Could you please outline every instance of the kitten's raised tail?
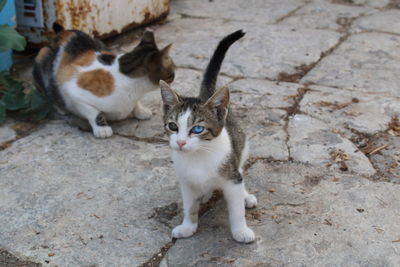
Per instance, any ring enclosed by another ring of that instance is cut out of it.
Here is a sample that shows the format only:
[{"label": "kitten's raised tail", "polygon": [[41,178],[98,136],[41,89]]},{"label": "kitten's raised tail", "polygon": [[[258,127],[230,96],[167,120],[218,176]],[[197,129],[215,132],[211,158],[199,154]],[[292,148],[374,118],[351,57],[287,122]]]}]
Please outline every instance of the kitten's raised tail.
[{"label": "kitten's raised tail", "polygon": [[204,101],[211,97],[215,91],[215,87],[217,79],[218,74],[226,53],[230,46],[245,35],[245,31],[244,33],[242,29],[232,33],[221,40],[212,56],[204,74],[199,97]]}]

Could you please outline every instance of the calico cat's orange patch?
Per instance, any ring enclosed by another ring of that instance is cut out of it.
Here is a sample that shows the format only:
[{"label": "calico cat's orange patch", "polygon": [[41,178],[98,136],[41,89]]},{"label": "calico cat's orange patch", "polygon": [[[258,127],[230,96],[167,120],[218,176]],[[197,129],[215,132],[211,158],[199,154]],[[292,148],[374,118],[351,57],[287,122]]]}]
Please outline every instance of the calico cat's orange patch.
[{"label": "calico cat's orange patch", "polygon": [[111,73],[102,69],[95,69],[95,70],[82,73],[79,76],[77,83],[82,89],[86,90],[99,97],[109,96],[114,90],[114,79]]},{"label": "calico cat's orange patch", "polygon": [[42,48],[41,48],[38,54],[35,58],[35,62],[40,63],[46,58],[51,51],[49,47],[44,47]]},{"label": "calico cat's orange patch", "polygon": [[94,61],[96,56],[95,51],[91,50],[89,50],[84,53],[71,62],[69,58],[69,54],[65,52],[64,53],[61,60],[57,74],[57,80],[59,84],[62,84],[70,80],[72,77],[76,72],[76,66],[86,66],[90,64]]}]

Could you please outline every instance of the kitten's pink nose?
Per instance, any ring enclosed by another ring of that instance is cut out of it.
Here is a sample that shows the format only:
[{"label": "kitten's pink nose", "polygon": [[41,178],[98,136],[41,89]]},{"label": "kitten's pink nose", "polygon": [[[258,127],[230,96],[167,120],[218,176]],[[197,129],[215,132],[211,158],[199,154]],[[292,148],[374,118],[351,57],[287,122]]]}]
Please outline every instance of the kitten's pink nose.
[{"label": "kitten's pink nose", "polygon": [[186,141],[184,140],[177,140],[177,143],[180,149],[182,149],[182,148],[186,143]]}]

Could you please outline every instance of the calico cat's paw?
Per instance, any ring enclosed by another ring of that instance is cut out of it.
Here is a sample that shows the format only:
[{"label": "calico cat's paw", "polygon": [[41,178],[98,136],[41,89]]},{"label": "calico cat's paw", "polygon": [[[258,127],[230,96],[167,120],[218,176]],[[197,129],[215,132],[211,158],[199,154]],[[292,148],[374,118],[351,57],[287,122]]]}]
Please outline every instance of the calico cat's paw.
[{"label": "calico cat's paw", "polygon": [[249,209],[254,208],[257,206],[257,200],[255,196],[251,194],[249,194],[245,196],[245,207]]},{"label": "calico cat's paw", "polygon": [[109,126],[98,126],[94,128],[93,131],[94,136],[98,138],[106,138],[112,136],[113,132],[111,127]]},{"label": "calico cat's paw", "polygon": [[197,230],[197,224],[182,224],[175,227],[172,232],[172,237],[175,238],[184,238],[192,236]]},{"label": "calico cat's paw", "polygon": [[254,241],[255,239],[255,235],[253,231],[248,227],[247,226],[245,227],[236,229],[232,229],[232,235],[234,239],[238,242],[245,243],[250,243]]}]

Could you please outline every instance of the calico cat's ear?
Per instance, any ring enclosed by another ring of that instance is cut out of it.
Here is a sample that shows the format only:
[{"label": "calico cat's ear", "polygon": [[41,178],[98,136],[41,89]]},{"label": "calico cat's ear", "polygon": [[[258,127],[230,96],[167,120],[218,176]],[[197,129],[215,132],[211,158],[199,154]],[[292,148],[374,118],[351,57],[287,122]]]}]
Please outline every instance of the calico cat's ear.
[{"label": "calico cat's ear", "polygon": [[165,111],[169,109],[170,107],[175,105],[181,102],[181,100],[180,98],[174,91],[165,81],[161,80],[160,79],[160,84],[161,94],[164,106],[164,109]]},{"label": "calico cat's ear", "polygon": [[172,46],[172,43],[171,43],[165,47],[161,50],[161,54],[164,56],[169,56],[169,53]]},{"label": "calico cat's ear", "polygon": [[229,102],[230,96],[229,90],[227,87],[223,87],[219,89],[207,100],[207,102],[203,105],[214,110],[219,120],[221,120],[225,118],[227,114],[227,110]]},{"label": "calico cat's ear", "polygon": [[146,30],[144,33],[142,38],[140,44],[149,44],[156,45],[155,41],[154,34],[152,31]]}]

